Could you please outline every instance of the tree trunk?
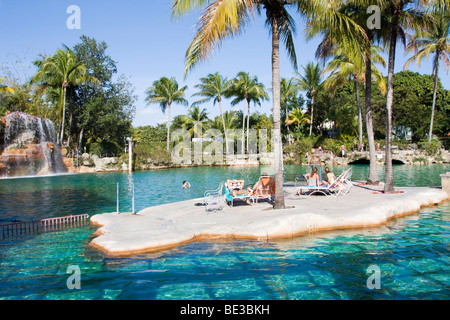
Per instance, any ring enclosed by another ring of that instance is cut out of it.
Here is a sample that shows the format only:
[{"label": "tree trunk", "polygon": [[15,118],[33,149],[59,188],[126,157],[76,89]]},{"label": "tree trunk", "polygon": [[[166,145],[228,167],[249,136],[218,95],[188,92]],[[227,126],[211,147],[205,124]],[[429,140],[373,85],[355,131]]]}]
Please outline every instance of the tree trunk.
[{"label": "tree trunk", "polygon": [[360,102],[359,91],[359,86],[358,82],[355,77],[354,84],[355,82],[355,89],[357,106],[358,118],[358,124],[359,144],[359,149],[361,148],[363,140],[363,133],[362,114]]},{"label": "tree trunk", "polygon": [[365,113],[367,134],[369,149],[370,164],[369,173],[369,177],[366,183],[373,185],[378,185],[379,183],[376,161],[376,153],[374,140],[373,125],[373,121],[371,103],[371,85],[372,81],[371,76],[371,61],[370,48],[368,48],[368,53],[365,54]]},{"label": "tree trunk", "polygon": [[433,88],[433,95],[432,110],[431,114],[430,127],[428,137],[428,142],[431,142],[433,129],[434,115],[436,99],[437,88],[438,74],[439,63],[440,51],[436,51],[436,56],[434,60],[433,73],[434,77]]},{"label": "tree trunk", "polygon": [[392,154],[391,148],[392,146],[391,139],[392,141],[392,115],[393,97],[394,83],[393,85],[394,77],[395,53],[397,39],[398,21],[398,16],[396,15],[393,19],[391,31],[389,50],[388,75],[387,93],[386,112],[386,126],[385,149],[385,178],[384,193],[395,193],[393,182]]},{"label": "tree trunk", "polygon": [[[243,118],[242,133],[242,137],[241,154],[244,155],[245,153],[245,108],[243,108]],[[246,100],[248,103],[249,105],[250,103],[250,102]]]},{"label": "tree trunk", "polygon": [[222,121],[224,132],[225,141],[226,155],[229,155],[228,145],[226,129],[224,118],[224,117],[221,106],[221,101],[220,99],[218,100],[219,106],[219,107],[221,115]]},{"label": "tree trunk", "polygon": [[[288,144],[291,145],[291,141],[290,128],[289,123],[288,125],[285,121],[286,124],[288,136]],[[285,119],[287,122],[288,116],[288,112],[287,101],[285,101],[285,107],[286,109],[285,113],[286,111]]]},{"label": "tree trunk", "polygon": [[83,126],[81,130],[80,129],[78,144],[78,152],[84,153],[83,152],[83,138],[85,127]]},{"label": "tree trunk", "polygon": [[246,137],[247,141],[246,142],[246,147],[248,153],[249,150],[249,145],[248,147],[249,141],[249,127],[250,111],[250,103],[248,103],[248,107],[247,124],[247,130]]},{"label": "tree trunk", "polygon": [[314,107],[314,93],[312,93],[311,96],[311,116],[310,129],[309,136],[313,135],[312,134],[313,121]]},{"label": "tree trunk", "polygon": [[275,173],[276,192],[275,197],[274,209],[284,209],[285,207],[283,183],[283,155],[280,126],[281,119],[280,112],[280,82],[279,59],[279,27],[277,23],[277,19],[273,17],[272,22],[272,77],[273,99],[273,122],[274,128],[273,133],[274,151]]},{"label": "tree trunk", "polygon": [[63,145],[64,130],[65,116],[65,111],[66,95],[66,91],[67,83],[65,82],[64,81],[62,85],[63,87],[63,100],[62,117],[61,129],[60,140],[60,145]]},{"label": "tree trunk", "polygon": [[68,133],[67,146],[71,145],[70,144],[71,138],[71,130],[73,119],[73,112],[70,112],[69,123]]},{"label": "tree trunk", "polygon": [[167,130],[167,151],[169,151],[170,132],[170,119],[171,121],[170,115],[171,107],[171,103],[168,103],[168,113]]}]

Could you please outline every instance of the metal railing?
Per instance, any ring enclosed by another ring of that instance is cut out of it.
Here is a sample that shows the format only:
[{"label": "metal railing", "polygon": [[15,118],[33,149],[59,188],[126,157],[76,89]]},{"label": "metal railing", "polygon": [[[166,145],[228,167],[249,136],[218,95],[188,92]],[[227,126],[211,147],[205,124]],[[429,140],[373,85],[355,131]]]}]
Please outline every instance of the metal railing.
[{"label": "metal railing", "polygon": [[21,222],[0,225],[1,230],[0,235],[3,239],[10,237],[35,233],[60,230],[66,228],[78,227],[86,225],[88,222],[89,214],[81,214],[79,215],[73,215],[61,217],[50,218],[33,221]]}]

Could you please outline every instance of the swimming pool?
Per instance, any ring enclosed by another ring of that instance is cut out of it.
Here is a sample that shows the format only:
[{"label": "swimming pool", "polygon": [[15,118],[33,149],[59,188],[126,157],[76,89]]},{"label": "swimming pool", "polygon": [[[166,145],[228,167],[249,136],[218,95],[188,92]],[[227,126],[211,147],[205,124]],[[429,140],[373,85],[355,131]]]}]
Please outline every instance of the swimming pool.
[{"label": "swimming pool", "polygon": [[[164,252],[121,258],[108,257],[86,245],[95,228],[85,227],[23,237],[0,242],[0,299],[151,299],[160,300],[183,299],[266,299],[271,300],[296,299],[448,299],[450,291],[449,240],[450,203],[424,209],[418,214],[390,221],[387,225],[375,228],[318,233],[283,241],[260,242],[250,241],[210,241],[188,244]],[[211,189],[228,176],[242,177],[249,181],[256,180],[265,167],[199,167],[194,168],[126,173],[108,173],[0,180],[0,223],[83,213],[95,214],[116,210],[116,182],[120,189],[120,211],[131,210],[131,184],[135,185],[137,211],[152,205],[200,197],[205,189]],[[394,166],[395,184],[399,186],[440,185],[439,174],[450,170],[450,164],[423,166]],[[68,290],[67,283],[72,266],[79,267],[81,289]],[[305,167],[285,166],[286,180],[293,180],[299,172],[304,173]],[[368,289],[372,268],[378,268],[380,288]],[[365,179],[368,167],[353,166],[353,180]],[[182,180],[189,180],[192,187],[186,190],[181,188]],[[345,167],[333,167],[336,173]],[[383,167],[379,167],[381,180]]]}]

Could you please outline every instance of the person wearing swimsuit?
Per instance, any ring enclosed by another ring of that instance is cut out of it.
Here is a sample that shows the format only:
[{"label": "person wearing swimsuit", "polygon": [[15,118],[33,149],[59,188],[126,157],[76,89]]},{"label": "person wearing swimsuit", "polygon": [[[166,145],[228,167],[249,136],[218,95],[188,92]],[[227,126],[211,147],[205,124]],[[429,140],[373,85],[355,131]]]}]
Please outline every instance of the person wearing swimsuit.
[{"label": "person wearing swimsuit", "polygon": [[308,173],[304,175],[304,176],[307,181],[307,186],[310,187],[317,187],[319,184],[319,176],[317,173],[317,168],[315,167],[313,167],[311,172]]}]

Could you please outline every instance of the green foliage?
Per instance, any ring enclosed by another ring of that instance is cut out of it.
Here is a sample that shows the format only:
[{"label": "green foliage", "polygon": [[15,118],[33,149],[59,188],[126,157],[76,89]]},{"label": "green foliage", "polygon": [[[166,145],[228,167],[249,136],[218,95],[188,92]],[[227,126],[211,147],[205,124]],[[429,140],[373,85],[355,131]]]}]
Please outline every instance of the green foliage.
[{"label": "green foliage", "polygon": [[[117,72],[115,61],[106,53],[107,44],[85,36],[81,36],[81,42],[74,47],[75,54],[86,66],[88,73],[97,79],[97,83],[88,83],[75,87],[70,87],[68,91],[69,99],[68,113],[72,115],[74,123],[71,128],[72,141],[78,144],[78,150],[82,150],[85,141],[102,141],[103,145],[107,142],[111,142],[115,146],[121,146],[116,153],[123,149],[124,137],[130,136],[132,128],[132,121],[135,110],[134,104],[137,98],[134,94],[134,89],[129,81],[123,75],[119,75],[114,82],[113,77]],[[115,149],[108,146],[105,150]]]},{"label": "green foliage", "polygon": [[[423,75],[409,71],[402,71],[394,75],[394,93],[393,116],[393,126],[403,125],[412,129],[413,139],[416,142],[427,137],[431,113],[431,108],[433,96],[433,79],[431,75]],[[439,80],[436,99],[436,106],[434,124],[434,133],[439,134],[444,134],[450,131],[449,115],[450,103],[450,96],[449,91],[444,89]],[[385,117],[386,99],[374,86],[373,91],[374,131],[378,133],[378,137],[384,137],[385,133]]]},{"label": "green foliage", "polygon": [[423,150],[428,156],[433,156],[437,154],[440,148],[440,143],[438,139],[432,139],[430,142],[423,140],[420,142],[418,144],[419,149]]},{"label": "green foliage", "polygon": [[96,155],[100,157],[113,156],[115,156],[122,153],[123,149],[117,142],[113,141],[102,141],[100,142],[94,142],[87,145],[88,152],[92,155]]},{"label": "green foliage", "polygon": [[164,124],[159,124],[156,126],[142,126],[134,129],[133,136],[137,143],[135,148],[133,150],[135,157],[135,169],[137,170],[142,169],[149,165],[168,165],[170,162],[170,153],[166,150],[165,143],[167,136],[167,130]]}]

